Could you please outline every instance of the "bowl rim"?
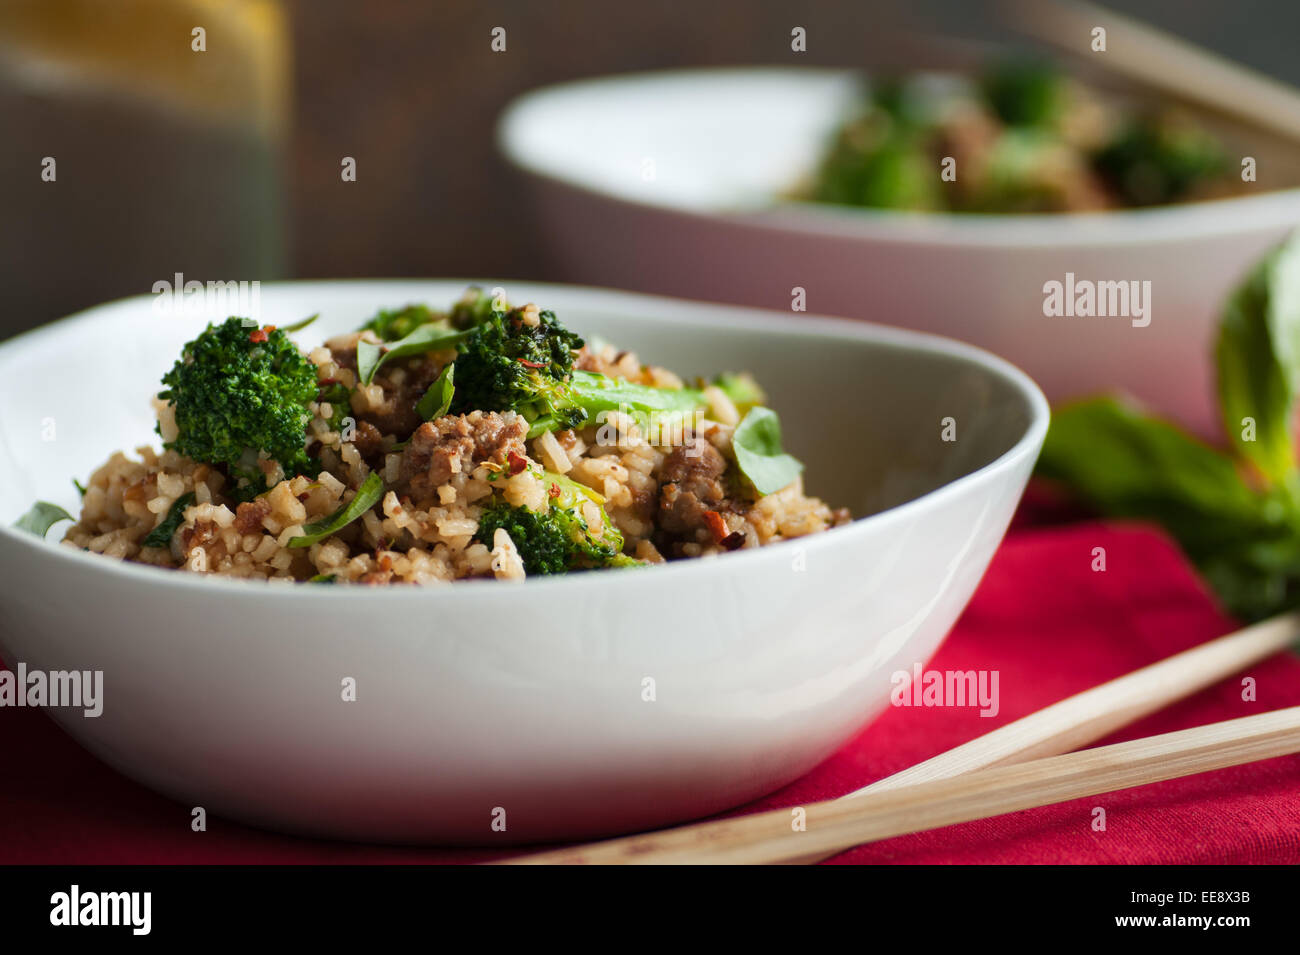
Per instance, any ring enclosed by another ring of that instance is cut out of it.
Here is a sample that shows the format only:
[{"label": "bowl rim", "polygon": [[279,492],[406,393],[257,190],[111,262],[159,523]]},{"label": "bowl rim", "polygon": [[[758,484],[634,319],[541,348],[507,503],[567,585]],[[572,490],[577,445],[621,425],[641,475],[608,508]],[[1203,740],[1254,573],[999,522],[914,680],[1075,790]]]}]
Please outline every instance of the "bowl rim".
[{"label": "bowl rim", "polygon": [[[265,308],[268,296],[313,289],[426,288],[434,284],[463,289],[466,285],[520,289],[528,296],[558,292],[583,298],[582,307],[622,314],[647,314],[683,327],[704,325],[723,329],[763,328],[766,332],[834,341],[848,339],[960,360],[1004,381],[1023,402],[1029,417],[1023,432],[1008,449],[984,465],[913,498],[825,532],[721,556],[725,566],[740,574],[757,562],[788,554],[791,548],[802,547],[811,558],[852,534],[863,535],[961,494],[1015,467],[1025,457],[1036,459],[1047,431],[1051,414],[1047,400],[1035,382],[1015,365],[981,348],[938,335],[858,320],[801,314],[794,325],[782,311],[687,300],[590,286],[496,279],[410,278],[402,279],[311,279],[267,282],[260,285]],[[139,586],[190,587],[210,595],[280,595],[274,599],[449,600],[456,594],[482,594],[483,585],[509,586],[498,581],[463,580],[444,585],[362,587],[354,586],[294,586],[305,582],[282,582],[185,573],[86,552],[0,523],[0,546],[20,554],[29,547],[58,565],[88,573],[96,571]],[[147,294],[126,297],[96,305],[0,342],[0,360],[7,359],[29,342],[53,338],[100,317],[105,310],[124,310],[138,305],[147,310],[154,297]],[[673,575],[706,573],[717,561],[681,560],[632,570],[638,578],[647,574],[652,586],[669,583]],[[529,578],[521,583],[530,593],[592,586],[590,581],[607,579],[601,572]]]},{"label": "bowl rim", "polygon": [[692,221],[751,228],[761,231],[909,244],[1004,249],[1033,247],[1122,248],[1181,242],[1206,236],[1227,237],[1300,225],[1300,186],[1265,190],[1256,194],[1099,212],[1014,214],[897,211],[773,198],[769,204],[752,208],[703,208],[626,196],[557,172],[537,161],[523,143],[518,127],[538,103],[582,90],[620,83],[641,83],[709,76],[820,75],[827,78],[863,76],[866,71],[852,68],[757,65],[634,71],[570,80],[531,89],[510,100],[499,115],[495,131],[496,148],[511,166],[531,177],[581,195],[642,212],[678,216]]}]

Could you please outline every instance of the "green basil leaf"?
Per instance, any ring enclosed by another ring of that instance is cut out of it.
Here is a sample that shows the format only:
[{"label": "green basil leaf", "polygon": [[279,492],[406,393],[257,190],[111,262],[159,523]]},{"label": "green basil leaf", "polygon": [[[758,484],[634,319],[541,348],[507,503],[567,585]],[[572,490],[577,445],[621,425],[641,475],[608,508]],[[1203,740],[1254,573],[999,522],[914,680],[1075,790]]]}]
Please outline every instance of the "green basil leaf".
[{"label": "green basil leaf", "polygon": [[1129,404],[1103,397],[1064,408],[1054,414],[1038,465],[1039,476],[1062,481],[1105,515],[1155,521],[1176,539],[1194,562],[1209,561],[1236,544],[1292,532],[1288,508],[1273,494],[1259,495],[1243,482],[1236,460],[1195,440],[1171,424],[1148,416]]},{"label": "green basil leaf", "polygon": [[178,497],[169,510],[167,516],[142,540],[142,546],[165,548],[170,547],[172,537],[184,521],[184,511],[195,501],[195,495],[191,492]]},{"label": "green basil leaf", "polygon": [[1215,349],[1220,404],[1224,427],[1237,450],[1273,483],[1284,483],[1295,474],[1295,448],[1292,430],[1293,414],[1300,385],[1300,239],[1294,236],[1260,263],[1232,294],[1225,308]]},{"label": "green basil leaf", "polygon": [[316,321],[320,317],[318,312],[296,323],[287,326],[283,326],[280,330],[290,334],[304,329]]},{"label": "green basil leaf", "polygon": [[1219,513],[1251,522],[1258,513],[1258,497],[1243,483],[1234,459],[1190,437],[1175,426],[1148,415],[1130,403],[1110,396],[1071,404],[1054,412],[1037,468],[1040,475],[1066,483],[1107,514],[1156,517],[1176,511],[1199,514]]},{"label": "green basil leaf", "polygon": [[438,377],[431,385],[416,405],[416,410],[424,420],[429,421],[442,417],[447,414],[454,396],[454,362],[444,367]]},{"label": "green basil leaf", "polygon": [[664,388],[638,384],[597,373],[578,370],[571,373],[570,386],[576,402],[593,418],[598,412],[619,410],[624,406],[635,412],[678,412],[687,413],[706,406],[701,391],[689,388]]},{"label": "green basil leaf", "polygon": [[388,342],[399,340],[419,326],[432,323],[446,324],[449,316],[431,310],[427,305],[413,303],[399,309],[388,310],[382,309],[360,328],[375,331],[381,340]]},{"label": "green basil leaf", "polygon": [[1195,562],[1227,610],[1235,617],[1248,621],[1263,619],[1300,604],[1300,536],[1294,534],[1259,540],[1245,540],[1224,545],[1216,553]]},{"label": "green basil leaf", "polygon": [[57,505],[42,501],[37,501],[30,510],[15,522],[14,527],[44,538],[54,524],[64,520],[76,520],[67,511]]},{"label": "green basil leaf", "polygon": [[382,346],[360,339],[357,343],[357,364],[358,378],[362,383],[369,384],[372,379],[382,355]]},{"label": "green basil leaf", "polygon": [[1300,520],[1284,487],[1257,493],[1242,480],[1237,460],[1191,438],[1177,428],[1116,399],[1102,397],[1055,411],[1037,469],[1039,476],[1063,482],[1106,516],[1154,521],[1172,536],[1202,573],[1229,612],[1245,620],[1259,619],[1300,603]]},{"label": "green basil leaf", "polygon": [[352,500],[324,519],[305,526],[303,535],[291,538],[288,543],[289,548],[307,547],[332,535],[359,518],[377,503],[383,496],[385,490],[382,479],[378,473],[372,471],[364,481]]},{"label": "green basil leaf", "polygon": [[385,347],[362,341],[358,342],[357,354],[358,374],[363,384],[370,384],[379,367],[388,360],[445,349],[458,347],[473,331],[451,331],[445,323],[431,323],[418,327],[405,337]]},{"label": "green basil leaf", "polygon": [[749,411],[736,429],[733,438],[733,446],[740,469],[761,495],[771,494],[789,485],[803,471],[803,465],[794,457],[783,452],[779,419],[775,412],[765,407],[757,406]]}]

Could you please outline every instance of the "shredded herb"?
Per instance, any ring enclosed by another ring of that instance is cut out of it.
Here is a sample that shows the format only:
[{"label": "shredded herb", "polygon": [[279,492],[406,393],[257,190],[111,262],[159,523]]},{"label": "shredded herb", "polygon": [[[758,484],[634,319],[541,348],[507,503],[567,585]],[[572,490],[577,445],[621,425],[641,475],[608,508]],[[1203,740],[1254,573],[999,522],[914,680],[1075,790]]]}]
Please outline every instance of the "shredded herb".
[{"label": "shredded herb", "polygon": [[293,333],[304,329],[316,321],[320,317],[318,312],[296,323],[282,327],[281,330],[287,333]]},{"label": "shredded herb", "polygon": [[351,501],[324,519],[304,526],[304,534],[290,539],[288,546],[292,548],[307,547],[336,533],[349,524],[358,519],[382,498],[385,490],[382,479],[377,472],[371,472],[362,484]]},{"label": "shredded herb", "polygon": [[165,548],[169,547],[173,536],[184,520],[184,511],[195,501],[195,495],[191,492],[183,495],[173,503],[165,519],[152,530],[142,541],[142,546],[150,547]]}]

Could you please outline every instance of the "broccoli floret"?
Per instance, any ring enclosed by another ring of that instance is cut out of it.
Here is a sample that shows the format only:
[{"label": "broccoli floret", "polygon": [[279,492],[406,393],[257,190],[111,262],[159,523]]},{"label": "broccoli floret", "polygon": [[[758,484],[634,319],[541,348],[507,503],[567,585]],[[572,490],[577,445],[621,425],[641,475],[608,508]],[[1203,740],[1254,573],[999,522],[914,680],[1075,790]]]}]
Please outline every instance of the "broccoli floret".
[{"label": "broccoli floret", "polygon": [[445,314],[435,312],[426,305],[420,304],[411,304],[397,310],[382,310],[373,318],[362,326],[361,330],[373,330],[381,340],[386,342],[400,340],[420,326],[445,320]]},{"label": "broccoli floret", "polygon": [[573,370],[574,351],[582,347],[582,339],[562,326],[551,311],[536,311],[536,323],[525,321],[523,308],[499,308],[489,296],[481,294],[474,300],[461,302],[453,312],[452,321],[458,327],[474,327],[475,333],[458,348],[452,413],[466,413],[473,410],[518,412],[531,422],[542,416],[555,420],[558,428],[578,427],[587,417],[572,395],[568,382]]},{"label": "broccoli floret", "polygon": [[939,208],[943,202],[938,181],[921,132],[875,106],[840,130],[817,175],[814,198],[823,202],[878,208],[925,211]]},{"label": "broccoli floret", "polygon": [[[518,551],[529,575],[561,574],[571,571],[613,566],[632,566],[641,563],[622,554],[624,539],[603,510],[603,498],[590,489],[562,476],[546,472],[544,476],[550,490],[549,507],[539,512],[511,505],[498,496],[482,508],[476,539],[491,548],[497,528],[505,529]],[[599,509],[602,531],[596,536],[583,513],[586,503]]]},{"label": "broccoli floret", "polygon": [[907,77],[896,75],[881,75],[873,77],[870,83],[870,92],[865,101],[877,111],[888,116],[896,130],[924,135],[939,120],[941,103],[925,85]]},{"label": "broccoli floret", "polygon": [[996,115],[1009,126],[1042,127],[1053,125],[1060,115],[1065,101],[1065,87],[1059,72],[1049,64],[1031,60],[1010,60],[997,65],[982,78],[981,87],[985,98]]},{"label": "broccoli floret", "polygon": [[1221,146],[1212,134],[1198,125],[1176,114],[1142,116],[1126,125],[1093,159],[1096,169],[1121,195],[1128,204],[1137,206],[1167,203],[1180,199],[1206,180],[1222,174],[1226,168],[1226,159]]},{"label": "broccoli floret", "polygon": [[565,574],[569,569],[570,540],[550,511],[534,512],[526,508],[511,506],[499,497],[483,507],[476,538],[490,548],[494,545],[495,531],[500,528],[506,530],[519,552],[526,571],[530,575]]},{"label": "broccoli floret", "polygon": [[1026,128],[1007,128],[993,142],[984,158],[984,168],[976,183],[962,199],[960,209],[969,212],[1048,212],[1066,208],[1065,190],[1068,184],[1057,171],[1070,161],[1071,155],[1056,136],[1043,130]]},{"label": "broccoli floret", "polygon": [[905,122],[910,118],[908,88],[906,80],[897,76],[882,76],[873,81],[870,94],[870,102],[877,108],[886,113],[896,121]]},{"label": "broccoli floret", "polygon": [[471,334],[459,344],[455,367],[455,388],[450,413],[462,414],[474,411],[516,411],[530,422],[529,439],[548,431],[579,427],[602,412],[625,409],[632,412],[687,413],[707,406],[698,389],[651,387],[573,368],[575,354],[584,341],[559,323],[553,312],[532,307],[513,308],[503,301],[473,289],[451,310],[451,326]]},{"label": "broccoli floret", "polygon": [[495,295],[485,292],[477,286],[470,286],[456,303],[452,307],[449,316],[451,326],[457,329],[464,330],[480,325],[492,316],[494,312],[510,312],[510,306],[504,299],[504,295]]},{"label": "broccoli floret", "polygon": [[264,489],[264,478],[256,463],[260,451],[279,463],[287,477],[306,472],[311,464],[306,451],[306,427],[311,415],[307,405],[318,397],[317,370],[282,330],[257,328],[244,324],[246,320],[233,316],[220,325],[212,325],[183,348],[181,357],[161,381],[167,387],[158,396],[173,405],[177,436],[164,445],[198,461],[224,467],[236,485],[235,496],[255,494]]}]

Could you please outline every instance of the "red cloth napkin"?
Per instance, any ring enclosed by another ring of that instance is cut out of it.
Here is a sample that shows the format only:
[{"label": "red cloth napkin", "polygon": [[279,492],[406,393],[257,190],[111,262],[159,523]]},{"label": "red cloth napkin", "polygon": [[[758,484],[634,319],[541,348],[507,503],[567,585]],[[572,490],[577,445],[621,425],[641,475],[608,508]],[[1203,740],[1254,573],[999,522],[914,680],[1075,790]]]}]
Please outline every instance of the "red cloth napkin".
[{"label": "red cloth napkin", "polygon": [[[999,670],[1000,713],[983,719],[971,708],[892,708],[806,777],[742,810],[791,806],[837,796],[916,763],[1064,697],[1234,629],[1169,540],[1148,528],[1090,523],[1043,529],[1017,522],[966,612],[928,670]],[[1300,863],[1300,757],[1286,757],[881,842],[847,852],[833,861],[857,863]],[[37,710],[0,709],[0,749],[10,770],[0,777],[0,863],[365,863],[474,861],[503,854],[357,845],[281,836],[209,817],[207,833],[190,832],[188,809],[143,789],[92,759]],[[1107,743],[1300,704],[1300,658],[1280,655],[1243,673],[1256,680],[1256,702],[1243,702],[1239,676],[1123,730]],[[1093,547],[1105,547],[1107,570],[1093,572]],[[1093,807],[1106,809],[1106,831],[1093,831]]]}]

